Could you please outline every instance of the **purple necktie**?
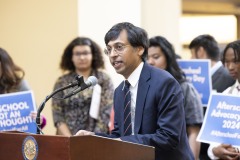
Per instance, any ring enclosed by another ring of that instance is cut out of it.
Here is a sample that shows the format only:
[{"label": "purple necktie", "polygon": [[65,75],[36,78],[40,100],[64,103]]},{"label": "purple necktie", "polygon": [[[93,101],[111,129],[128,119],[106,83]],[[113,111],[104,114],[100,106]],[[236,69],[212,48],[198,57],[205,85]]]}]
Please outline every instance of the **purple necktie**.
[{"label": "purple necktie", "polygon": [[129,90],[130,86],[130,83],[126,80],[125,79],[124,95],[124,136],[131,135],[132,133],[131,118],[131,99],[130,88]]}]

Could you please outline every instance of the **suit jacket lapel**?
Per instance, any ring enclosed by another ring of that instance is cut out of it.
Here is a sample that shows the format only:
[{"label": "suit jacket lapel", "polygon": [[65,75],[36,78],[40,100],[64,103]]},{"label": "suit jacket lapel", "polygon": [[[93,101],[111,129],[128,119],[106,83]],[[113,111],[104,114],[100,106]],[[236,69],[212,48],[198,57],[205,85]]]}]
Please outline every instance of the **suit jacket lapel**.
[{"label": "suit jacket lapel", "polygon": [[216,80],[218,79],[220,74],[222,73],[222,68],[223,70],[222,66],[217,70],[216,71],[212,76],[212,82],[218,81]]},{"label": "suit jacket lapel", "polygon": [[123,126],[124,118],[124,102],[123,98],[124,96],[124,92],[122,91],[123,85],[124,83],[122,82],[115,91],[116,92],[114,96],[114,107],[115,113],[116,111],[119,115],[118,117],[116,113],[115,116],[116,116],[119,130],[120,133],[118,134],[123,135],[124,129],[124,124]]},{"label": "suit jacket lapel", "polygon": [[150,71],[149,66],[145,63],[142,70],[139,80],[138,87],[137,96],[136,105],[135,118],[135,122],[134,133],[136,134],[138,133],[141,126],[142,119],[143,115],[143,111],[146,98],[149,86],[148,82],[147,84],[148,79],[150,79]]}]

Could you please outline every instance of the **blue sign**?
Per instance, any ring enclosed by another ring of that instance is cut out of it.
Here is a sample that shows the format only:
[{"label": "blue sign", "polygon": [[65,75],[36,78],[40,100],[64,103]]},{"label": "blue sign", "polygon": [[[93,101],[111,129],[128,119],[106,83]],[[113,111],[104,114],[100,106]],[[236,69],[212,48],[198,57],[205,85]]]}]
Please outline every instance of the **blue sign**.
[{"label": "blue sign", "polygon": [[210,99],[210,102],[207,108],[206,115],[205,113],[204,121],[197,139],[199,141],[207,143],[213,142],[217,143],[221,143],[230,144],[236,146],[240,146],[240,97],[238,96],[222,94],[218,93],[213,93]]},{"label": "blue sign", "polygon": [[23,92],[19,92],[7,94],[4,94],[0,95],[0,130],[3,131],[10,131],[15,130],[25,132],[36,133],[36,124],[30,115],[31,111],[36,111],[35,101],[34,100],[32,91],[25,91]]},{"label": "blue sign", "polygon": [[210,60],[178,60],[178,64],[185,74],[188,81],[191,82],[198,92],[202,101],[203,106],[207,106],[210,95],[212,88],[210,72]]}]

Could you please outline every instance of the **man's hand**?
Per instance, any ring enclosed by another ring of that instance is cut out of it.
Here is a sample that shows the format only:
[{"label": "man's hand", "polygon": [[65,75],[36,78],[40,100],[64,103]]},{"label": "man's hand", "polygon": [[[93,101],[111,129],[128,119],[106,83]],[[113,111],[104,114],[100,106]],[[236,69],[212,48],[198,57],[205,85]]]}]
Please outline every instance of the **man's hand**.
[{"label": "man's hand", "polygon": [[75,136],[79,136],[90,135],[95,135],[95,133],[93,132],[88,131],[84,130],[79,130],[75,135]]},{"label": "man's hand", "polygon": [[220,159],[227,160],[237,160],[239,158],[240,154],[236,152],[238,151],[236,150],[235,149],[235,148],[228,144],[222,144],[218,146],[213,148],[212,150],[215,156],[219,157]]}]

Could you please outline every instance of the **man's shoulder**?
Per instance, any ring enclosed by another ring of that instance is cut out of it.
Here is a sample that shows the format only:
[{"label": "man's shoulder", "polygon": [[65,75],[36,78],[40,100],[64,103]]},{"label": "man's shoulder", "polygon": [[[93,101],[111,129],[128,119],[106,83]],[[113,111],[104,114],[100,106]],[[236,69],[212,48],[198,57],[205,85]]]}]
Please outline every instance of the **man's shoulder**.
[{"label": "man's shoulder", "polygon": [[115,92],[122,90],[124,85],[124,81],[123,81],[116,87]]},{"label": "man's shoulder", "polygon": [[166,71],[162,69],[152,66],[148,64],[145,64],[141,73],[142,74],[144,74],[144,72],[147,73],[145,72],[149,73],[154,76],[158,76],[159,75],[164,76],[168,76],[172,77],[169,72]]},{"label": "man's shoulder", "polygon": [[159,89],[159,87],[162,88],[166,87],[170,84],[173,85],[178,84],[177,82],[170,73],[164,70],[151,66],[147,64],[145,64],[140,76],[139,82],[142,86],[145,83],[149,84],[150,86],[154,86],[154,88]]},{"label": "man's shoulder", "polygon": [[231,78],[231,77],[228,72],[226,68],[222,66],[220,67],[219,67],[213,75],[214,76],[220,76],[218,75],[222,76]]},{"label": "man's shoulder", "polygon": [[230,75],[228,71],[225,67],[221,66],[212,76],[213,81],[214,80],[219,79],[220,81],[224,80],[222,81],[229,82],[231,84],[233,84],[235,81]]}]

